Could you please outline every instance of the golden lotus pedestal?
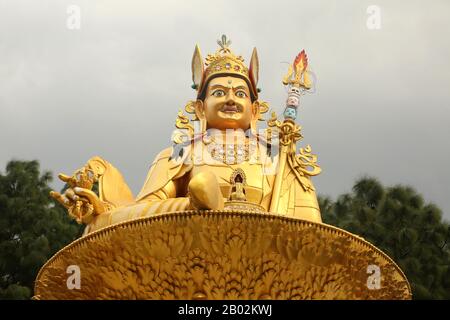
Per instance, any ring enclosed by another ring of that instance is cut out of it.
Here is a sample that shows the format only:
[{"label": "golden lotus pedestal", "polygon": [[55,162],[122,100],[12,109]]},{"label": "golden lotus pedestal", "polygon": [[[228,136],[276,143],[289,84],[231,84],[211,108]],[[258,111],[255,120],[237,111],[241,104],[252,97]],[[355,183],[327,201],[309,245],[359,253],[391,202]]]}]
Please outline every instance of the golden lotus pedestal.
[{"label": "golden lotus pedestal", "polygon": [[[36,278],[35,299],[411,299],[411,291],[408,281],[397,265],[385,254],[362,238],[332,226],[264,213],[226,210],[228,211],[191,211],[170,213],[128,221],[108,227],[78,239],[60,251],[45,264]],[[67,284],[75,274],[69,272],[71,266],[77,266],[79,270],[79,290]],[[379,276],[379,282],[371,283],[372,276]],[[379,274],[370,274],[373,267],[378,268]]]}]

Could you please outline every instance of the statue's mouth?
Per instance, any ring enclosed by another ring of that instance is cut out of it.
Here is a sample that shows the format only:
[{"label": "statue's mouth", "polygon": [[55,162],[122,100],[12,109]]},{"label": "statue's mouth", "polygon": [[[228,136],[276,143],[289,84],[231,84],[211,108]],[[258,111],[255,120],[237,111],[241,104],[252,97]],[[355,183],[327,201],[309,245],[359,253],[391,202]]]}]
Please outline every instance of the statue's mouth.
[{"label": "statue's mouth", "polygon": [[227,105],[229,104],[225,105],[219,110],[226,113],[236,113],[241,112],[240,108],[236,105]]}]

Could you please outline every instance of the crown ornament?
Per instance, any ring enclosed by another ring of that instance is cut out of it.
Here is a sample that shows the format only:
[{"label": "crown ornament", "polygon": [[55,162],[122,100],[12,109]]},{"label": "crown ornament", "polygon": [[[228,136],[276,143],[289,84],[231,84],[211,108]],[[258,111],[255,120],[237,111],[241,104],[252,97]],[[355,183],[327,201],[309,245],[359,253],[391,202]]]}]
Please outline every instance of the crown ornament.
[{"label": "crown ornament", "polygon": [[208,54],[204,62],[198,45],[196,45],[192,61],[192,77],[193,83],[192,87],[197,90],[197,98],[203,100],[208,82],[212,79],[219,76],[235,76],[244,79],[247,83],[250,90],[252,101],[257,100],[259,90],[257,87],[259,68],[259,62],[256,47],[253,51],[249,67],[244,64],[244,59],[240,56],[235,55],[230,48],[231,42],[225,35],[222,35],[221,39],[217,41],[219,48],[214,54]]}]

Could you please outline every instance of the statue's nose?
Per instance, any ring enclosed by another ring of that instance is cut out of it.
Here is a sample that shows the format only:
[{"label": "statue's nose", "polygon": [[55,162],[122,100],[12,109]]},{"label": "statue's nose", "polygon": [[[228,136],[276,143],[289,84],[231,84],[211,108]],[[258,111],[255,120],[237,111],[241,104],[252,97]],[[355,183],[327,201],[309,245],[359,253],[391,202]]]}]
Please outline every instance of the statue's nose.
[{"label": "statue's nose", "polygon": [[231,105],[235,104],[234,97],[235,97],[233,91],[231,90],[229,90],[226,96],[226,104]]},{"label": "statue's nose", "polygon": [[228,105],[234,105],[235,103],[236,102],[232,99],[228,99],[226,103]]}]

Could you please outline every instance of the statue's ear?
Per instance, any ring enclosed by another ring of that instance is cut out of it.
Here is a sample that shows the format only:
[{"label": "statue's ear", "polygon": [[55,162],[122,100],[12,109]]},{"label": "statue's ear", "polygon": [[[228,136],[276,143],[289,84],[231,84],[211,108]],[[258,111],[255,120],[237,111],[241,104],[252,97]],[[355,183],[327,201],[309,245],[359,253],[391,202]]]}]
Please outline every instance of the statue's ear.
[{"label": "statue's ear", "polygon": [[259,61],[257,52],[256,48],[254,48],[252,54],[251,60],[250,61],[249,72],[250,76],[252,79],[255,86],[257,85],[259,77]]},{"label": "statue's ear", "polygon": [[207,126],[205,114],[204,105],[203,101],[198,99],[198,100],[195,101],[195,108],[194,106],[195,113],[197,117],[200,122],[200,129],[202,133],[206,131],[206,124]]},{"label": "statue's ear", "polygon": [[204,69],[203,64],[203,60],[198,45],[196,45],[193,56],[192,61],[192,79],[196,90],[200,89],[200,85],[202,80]]},{"label": "statue's ear", "polygon": [[203,101],[198,99],[199,100],[196,100],[194,105],[195,115],[201,120],[205,119],[204,106]]},{"label": "statue's ear", "polygon": [[259,120],[260,116],[260,104],[258,100],[255,100],[252,105],[252,110],[253,118],[256,118],[254,119]]},{"label": "statue's ear", "polygon": [[255,134],[256,134],[257,130],[257,121],[259,120],[260,116],[260,104],[258,100],[255,100],[252,105],[252,119],[250,123],[250,128],[252,133]]}]

